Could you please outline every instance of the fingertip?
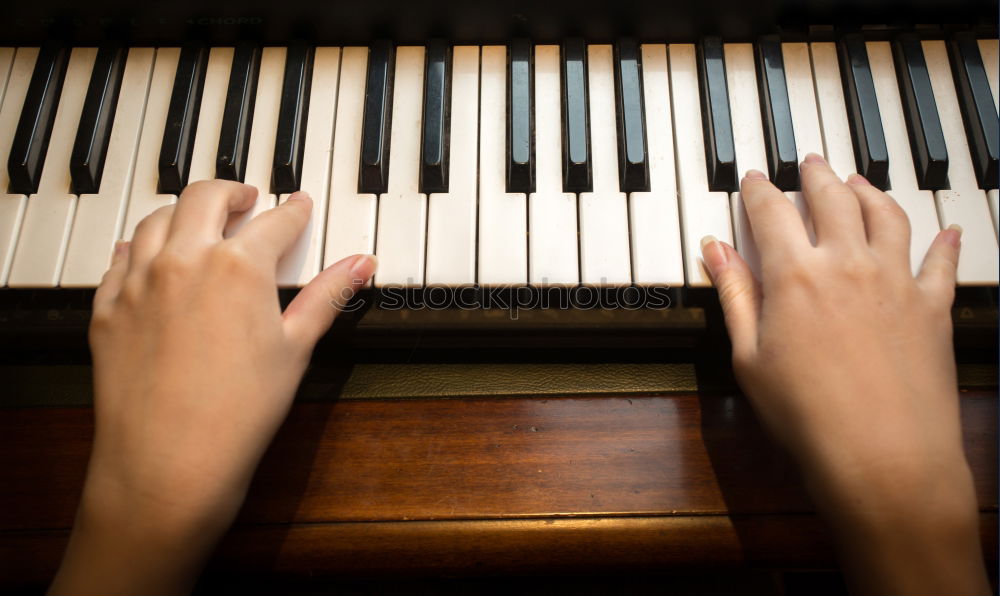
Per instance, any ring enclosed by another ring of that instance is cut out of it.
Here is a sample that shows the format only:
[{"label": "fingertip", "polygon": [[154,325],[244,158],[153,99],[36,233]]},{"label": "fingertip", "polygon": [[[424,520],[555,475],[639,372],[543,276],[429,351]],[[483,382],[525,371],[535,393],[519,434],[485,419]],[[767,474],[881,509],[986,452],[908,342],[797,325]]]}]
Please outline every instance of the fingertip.
[{"label": "fingertip", "polygon": [[356,257],[352,263],[349,271],[352,278],[352,282],[355,287],[362,285],[368,282],[372,277],[377,268],[378,260],[376,256],[371,254],[364,254]]},{"label": "fingertip", "polygon": [[846,183],[850,185],[865,186],[874,186],[865,177],[859,174],[854,173],[848,176]]},{"label": "fingertip", "polygon": [[944,230],[940,232],[942,240],[957,250],[961,248],[961,237],[964,229],[958,224],[951,224]]},{"label": "fingertip", "polygon": [[289,196],[287,201],[290,202],[300,201],[311,205],[312,201],[311,196],[307,191],[300,190],[293,193]]},{"label": "fingertip", "polygon": [[250,184],[240,183],[241,201],[239,206],[239,210],[247,210],[253,207],[257,201],[260,193],[258,188]]},{"label": "fingertip", "polygon": [[768,179],[766,174],[759,170],[753,169],[748,169],[744,175],[744,181],[767,181]]},{"label": "fingertip", "polygon": [[728,264],[728,257],[722,243],[714,236],[708,235],[701,239],[701,246],[702,256],[709,273],[714,280]]},{"label": "fingertip", "polygon": [[825,166],[829,164],[822,155],[814,152],[810,152],[805,156],[803,160],[803,164],[810,164],[821,165]]}]

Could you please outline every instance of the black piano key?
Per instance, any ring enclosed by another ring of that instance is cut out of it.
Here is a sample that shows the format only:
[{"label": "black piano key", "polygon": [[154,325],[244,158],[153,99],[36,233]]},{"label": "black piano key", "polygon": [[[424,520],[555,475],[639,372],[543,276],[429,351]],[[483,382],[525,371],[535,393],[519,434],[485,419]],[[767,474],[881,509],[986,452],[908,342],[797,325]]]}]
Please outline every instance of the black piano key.
[{"label": "black piano key", "polygon": [[645,136],[643,96],[641,74],[641,59],[637,42],[633,39],[622,39],[615,44],[616,121],[617,119],[620,187],[622,192],[640,192],[649,190],[647,146]]},{"label": "black piano key", "polygon": [[564,163],[563,172],[565,192],[589,192],[592,188],[592,176],[589,133],[589,111],[587,87],[587,61],[586,46],[582,39],[567,39],[562,46],[562,123]]},{"label": "black piano key", "polygon": [[427,47],[425,57],[425,78],[423,106],[421,152],[420,191],[423,193],[448,192],[448,168],[449,162],[451,50],[448,44],[442,40],[432,40]]},{"label": "black piano key", "polygon": [[70,49],[49,44],[42,47],[37,58],[12,143],[8,161],[9,191],[15,194],[31,194],[37,191],[54,122],[69,59]]},{"label": "black piano key", "polygon": [[912,34],[903,34],[893,43],[893,53],[902,102],[918,185],[923,190],[940,190],[948,187],[948,160],[947,149],[922,48],[919,38]]},{"label": "black piano key", "polygon": [[985,189],[994,189],[998,187],[1000,143],[1000,124],[992,99],[992,94],[977,42],[973,34],[968,32],[956,33],[949,44],[949,52],[960,105],[968,139],[970,152],[980,188]]},{"label": "black piano key", "polygon": [[362,128],[362,141],[359,180],[359,192],[379,194],[386,192],[388,183],[390,147],[390,134],[395,53],[392,41],[376,41],[370,48],[365,96],[365,107]]},{"label": "black piano key", "polygon": [[518,193],[529,193],[534,191],[534,150],[533,71],[532,48],[530,41],[523,39],[511,41],[508,47],[507,123],[507,145],[506,182],[507,192]]},{"label": "black piano key", "polygon": [[159,193],[179,195],[187,182],[208,58],[209,50],[201,45],[187,45],[181,50],[168,110],[158,163],[159,179]]},{"label": "black piano key", "polygon": [[101,178],[105,162],[124,69],[126,50],[120,47],[111,45],[99,48],[88,89],[70,160],[70,171],[74,194],[90,194],[99,192]]},{"label": "black piano key", "polygon": [[706,37],[697,46],[699,82],[705,141],[706,165],[708,172],[709,189],[713,191],[734,192],[739,189],[731,115],[727,86],[723,44],[718,37]]},{"label": "black piano key", "polygon": [[783,61],[783,55],[780,41],[776,37],[766,36],[757,41],[755,54],[758,79],[758,87],[766,150],[771,181],[782,191],[793,191],[799,189],[797,152]]},{"label": "black piano key", "polygon": [[235,48],[220,134],[216,165],[216,178],[244,182],[247,155],[252,124],[261,53],[257,46],[248,44],[240,44]]},{"label": "black piano key", "polygon": [[299,190],[301,185],[301,174],[312,73],[313,49],[302,45],[289,46],[287,52],[272,168],[272,184],[274,194],[290,193]]},{"label": "black piano key", "polygon": [[883,190],[888,189],[888,154],[873,80],[864,39],[860,34],[847,34],[838,45],[848,115],[858,170],[865,177],[875,186]]}]

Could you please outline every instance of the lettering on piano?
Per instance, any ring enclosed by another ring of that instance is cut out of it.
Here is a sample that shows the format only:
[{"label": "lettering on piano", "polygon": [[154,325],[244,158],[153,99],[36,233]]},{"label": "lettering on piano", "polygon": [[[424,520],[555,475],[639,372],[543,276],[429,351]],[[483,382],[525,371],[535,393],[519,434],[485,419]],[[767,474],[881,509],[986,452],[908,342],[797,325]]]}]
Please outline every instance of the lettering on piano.
[{"label": "lettering on piano", "polygon": [[604,288],[585,286],[561,287],[542,287],[506,286],[488,287],[472,286],[455,288],[440,286],[433,286],[418,291],[406,286],[382,286],[373,293],[356,295],[353,299],[344,296],[331,299],[330,305],[344,312],[360,312],[372,305],[383,311],[466,311],[481,310],[508,313],[511,320],[517,320],[521,311],[551,311],[588,310],[611,311],[666,310],[672,306],[671,288],[664,286],[639,287],[635,286]]}]

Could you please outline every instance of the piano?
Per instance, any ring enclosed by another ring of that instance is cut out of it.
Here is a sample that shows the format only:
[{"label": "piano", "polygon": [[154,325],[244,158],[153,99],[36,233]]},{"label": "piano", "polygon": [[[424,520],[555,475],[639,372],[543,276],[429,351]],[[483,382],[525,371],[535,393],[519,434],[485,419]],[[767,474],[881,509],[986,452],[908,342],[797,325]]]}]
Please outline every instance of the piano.
[{"label": "piano", "polygon": [[319,346],[288,421],[262,464],[243,513],[210,567],[208,579],[521,574],[726,569],[791,570],[836,568],[830,541],[788,459],[768,442],[732,378],[725,327],[698,248],[706,234],[733,243],[754,268],[758,259],[737,184],[746,169],[764,170],[810,223],[796,168],[807,152],[822,153],[841,177],[860,172],[895,198],[910,217],[914,269],[938,230],[956,223],[964,229],[954,321],[966,446],[980,501],[984,557],[997,561],[997,330],[1000,53],[996,1],[759,2],[619,3],[456,2],[379,4],[226,2],[145,7],[117,0],[88,5],[52,0],[10,6],[0,28],[0,382],[0,587],[43,586],[57,565],[72,519],[93,432],[86,328],[90,301],[119,239],[129,240],[141,218],[175,200],[188,182],[219,177],[246,182],[260,189],[257,204],[235,227],[304,189],[316,203],[308,230],[278,268],[279,295],[285,301],[325,266],[355,252],[378,254],[379,272]]}]

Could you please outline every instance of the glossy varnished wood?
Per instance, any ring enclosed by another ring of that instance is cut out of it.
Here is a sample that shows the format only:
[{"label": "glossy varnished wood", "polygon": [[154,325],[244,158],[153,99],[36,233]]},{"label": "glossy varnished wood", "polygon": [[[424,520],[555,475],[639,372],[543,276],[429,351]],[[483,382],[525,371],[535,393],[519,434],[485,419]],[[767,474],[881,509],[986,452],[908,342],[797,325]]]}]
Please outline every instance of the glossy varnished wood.
[{"label": "glossy varnished wood", "polygon": [[[258,472],[245,507],[216,564],[224,568],[243,564],[290,573],[368,571],[539,569],[544,565],[664,566],[671,562],[714,564],[748,562],[767,565],[832,565],[833,559],[825,533],[790,463],[763,435],[747,402],[742,397],[680,395],[676,396],[507,399],[370,400],[296,404]],[[38,578],[54,569],[75,509],[92,435],[91,410],[84,408],[37,408],[0,411],[0,577]],[[994,391],[964,392],[961,402],[965,444],[983,517],[985,555],[996,560],[997,458],[997,399]]]}]

